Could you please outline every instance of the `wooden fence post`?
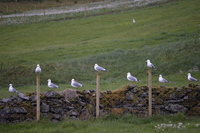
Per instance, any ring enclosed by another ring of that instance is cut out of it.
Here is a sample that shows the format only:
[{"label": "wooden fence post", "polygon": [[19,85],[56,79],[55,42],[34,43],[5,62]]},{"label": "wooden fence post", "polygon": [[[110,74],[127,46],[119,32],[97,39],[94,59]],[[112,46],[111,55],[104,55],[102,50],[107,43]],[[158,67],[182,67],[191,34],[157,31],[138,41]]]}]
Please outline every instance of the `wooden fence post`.
[{"label": "wooden fence post", "polygon": [[37,121],[41,120],[40,119],[40,74],[37,74],[36,79],[36,84],[37,82],[36,89],[36,94],[37,96],[36,99],[37,97],[36,102],[37,100],[36,114]]},{"label": "wooden fence post", "polygon": [[26,20],[26,15],[24,11],[23,22],[24,24]]},{"label": "wooden fence post", "polygon": [[96,79],[96,119],[100,118],[99,117],[99,107],[100,93],[100,74],[98,71]]},{"label": "wooden fence post", "polygon": [[126,0],[126,9],[128,9],[128,0]]},{"label": "wooden fence post", "polygon": [[106,14],[108,10],[108,0],[106,0]]},{"label": "wooden fence post", "polygon": [[87,8],[85,4],[84,10],[85,8],[84,13],[84,17],[87,17]]},{"label": "wooden fence post", "polygon": [[151,70],[147,70],[148,74],[148,85],[149,91],[148,96],[149,94],[148,104],[149,102],[148,111],[149,117],[153,116],[152,115],[152,71]]}]

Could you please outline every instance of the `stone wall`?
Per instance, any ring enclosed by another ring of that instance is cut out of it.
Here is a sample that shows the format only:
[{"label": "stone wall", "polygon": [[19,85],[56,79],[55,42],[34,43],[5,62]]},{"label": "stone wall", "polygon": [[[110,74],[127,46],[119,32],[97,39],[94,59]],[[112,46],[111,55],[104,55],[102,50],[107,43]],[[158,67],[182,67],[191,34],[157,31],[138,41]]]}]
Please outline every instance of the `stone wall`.
[{"label": "stone wall", "polygon": [[[95,116],[95,102],[96,104],[95,90],[86,90],[82,91],[70,89],[65,90],[60,92],[53,91],[49,91],[45,93],[41,94],[41,116],[52,120],[53,121],[59,121],[65,118],[76,119],[89,119]],[[163,86],[155,87],[154,86],[152,90],[153,96],[152,102],[153,114],[159,114],[163,115],[170,114],[181,113],[185,114],[189,116],[200,116],[200,85],[190,84],[189,83],[188,87],[176,88],[167,88]],[[141,86],[129,85],[115,91],[109,91],[101,92],[100,99],[100,116],[105,116],[113,113],[121,115],[129,113],[139,116],[148,116],[148,86]],[[18,95],[17,97],[12,97],[0,99],[0,122],[6,123],[9,122],[32,121],[36,119],[36,93],[34,92],[32,93],[26,93],[25,96]]]}]

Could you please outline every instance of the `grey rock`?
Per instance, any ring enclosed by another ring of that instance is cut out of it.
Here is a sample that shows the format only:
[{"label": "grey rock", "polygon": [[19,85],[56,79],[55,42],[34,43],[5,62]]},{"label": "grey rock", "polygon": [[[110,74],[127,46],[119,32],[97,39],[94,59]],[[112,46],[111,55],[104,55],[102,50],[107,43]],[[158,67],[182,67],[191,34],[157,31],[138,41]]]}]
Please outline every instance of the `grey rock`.
[{"label": "grey rock", "polygon": [[52,113],[58,114],[62,113],[62,108],[60,107],[56,107],[52,108],[51,106],[50,111]]},{"label": "grey rock", "polygon": [[44,103],[42,103],[41,107],[41,111],[42,113],[46,113],[49,112],[50,108],[49,110],[49,105],[48,105]]},{"label": "grey rock", "polygon": [[189,99],[189,96],[186,96],[182,99],[186,100]]},{"label": "grey rock", "polygon": [[138,107],[143,107],[143,104],[137,104]]},{"label": "grey rock", "polygon": [[49,91],[45,93],[45,97],[50,98],[59,98],[60,96],[61,95],[54,91]]},{"label": "grey rock", "polygon": [[19,93],[18,96],[19,97],[26,100],[29,100],[29,97],[25,96],[23,93]]},{"label": "grey rock", "polygon": [[77,113],[73,111],[73,112],[70,113],[70,116],[77,116],[78,114]]},{"label": "grey rock", "polygon": [[2,99],[2,102],[6,103],[7,102],[11,102],[12,100],[12,98],[6,98]]},{"label": "grey rock", "polygon": [[128,92],[127,94],[126,92],[126,96],[125,99],[130,101],[133,100],[134,96],[134,94],[130,92]]},{"label": "grey rock", "polygon": [[60,114],[53,114],[52,119],[60,120],[62,117]]},{"label": "grey rock", "polygon": [[138,88],[135,87],[133,90],[133,93],[137,93],[139,91]]},{"label": "grey rock", "polygon": [[9,114],[11,110],[7,105],[5,108],[1,110],[0,114],[3,118],[4,117],[8,114]]},{"label": "grey rock", "polygon": [[15,113],[19,114],[23,114],[27,113],[26,109],[23,107],[13,107],[13,110],[12,108],[10,113],[14,114]]},{"label": "grey rock", "polygon": [[148,93],[146,91],[145,93],[141,93],[140,96],[141,98],[145,98],[148,97]]},{"label": "grey rock", "polygon": [[170,100],[177,100],[177,97],[175,93],[171,93],[173,94],[170,94],[169,99]]},{"label": "grey rock", "polygon": [[36,102],[36,95],[31,95],[29,98],[31,102]]},{"label": "grey rock", "polygon": [[170,112],[173,113],[185,113],[187,111],[187,107],[186,109],[183,105],[175,104],[167,104],[169,105],[165,106],[165,109]]}]

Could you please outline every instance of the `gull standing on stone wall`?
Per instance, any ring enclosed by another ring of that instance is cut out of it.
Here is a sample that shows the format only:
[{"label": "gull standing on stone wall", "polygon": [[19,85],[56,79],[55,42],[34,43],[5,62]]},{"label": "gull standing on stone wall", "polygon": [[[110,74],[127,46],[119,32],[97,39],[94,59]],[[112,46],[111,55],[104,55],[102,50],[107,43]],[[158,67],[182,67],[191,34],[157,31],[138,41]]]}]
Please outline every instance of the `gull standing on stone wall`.
[{"label": "gull standing on stone wall", "polygon": [[13,84],[9,84],[9,92],[16,93],[20,93],[11,85]]},{"label": "gull standing on stone wall", "polygon": [[166,83],[167,83],[171,82],[162,77],[161,73],[159,76],[159,80],[158,78],[159,82]]},{"label": "gull standing on stone wall", "polygon": [[49,88],[61,88],[50,81],[52,80],[50,79],[46,80],[48,81],[48,84],[47,84]]},{"label": "gull standing on stone wall", "polygon": [[188,80],[191,81],[200,82],[199,80],[191,76],[191,73],[188,73]]},{"label": "gull standing on stone wall", "polygon": [[82,84],[75,81],[75,79],[71,79],[71,86],[74,87],[83,87],[83,85]]},{"label": "gull standing on stone wall", "polygon": [[127,79],[130,81],[136,81],[136,82],[140,81],[140,80],[133,76],[132,76],[130,72],[128,72],[127,75]]}]

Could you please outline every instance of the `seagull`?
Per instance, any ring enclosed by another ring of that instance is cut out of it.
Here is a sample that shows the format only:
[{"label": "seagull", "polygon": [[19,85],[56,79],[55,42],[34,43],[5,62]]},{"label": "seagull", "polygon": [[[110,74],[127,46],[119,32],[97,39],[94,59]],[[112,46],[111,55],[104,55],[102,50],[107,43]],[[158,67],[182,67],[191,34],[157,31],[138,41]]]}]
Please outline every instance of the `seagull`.
[{"label": "seagull", "polygon": [[71,86],[74,87],[83,87],[83,85],[75,81],[75,79],[71,79]]},{"label": "seagull", "polygon": [[154,65],[151,63],[149,59],[145,62],[147,62],[147,67],[153,68],[156,69]]},{"label": "seagull", "polygon": [[41,69],[39,64],[37,64],[37,66],[35,70],[35,73],[41,73],[42,70]]},{"label": "seagull", "polygon": [[191,73],[188,73],[188,80],[193,81],[200,82],[200,81],[195,78],[191,76]]},{"label": "seagull", "polygon": [[167,83],[171,82],[163,78],[161,74],[159,76],[159,80],[158,78],[159,82],[166,83]]},{"label": "seagull", "polygon": [[95,64],[94,67],[95,70],[99,72],[102,71],[107,71],[105,72],[109,71],[104,68],[100,66],[97,65],[99,64]]},{"label": "seagull", "polygon": [[137,81],[135,82],[141,81],[136,78],[137,77],[132,76],[130,72],[128,72],[127,75],[127,79],[130,81]]},{"label": "seagull", "polygon": [[134,20],[136,19],[131,20],[133,21],[133,23],[137,22]]},{"label": "seagull", "polygon": [[50,81],[52,80],[50,79],[46,80],[48,81],[48,87],[51,88],[61,88]]},{"label": "seagull", "polygon": [[18,93],[20,93],[14,88],[13,88],[12,84],[9,84],[9,92]]}]

